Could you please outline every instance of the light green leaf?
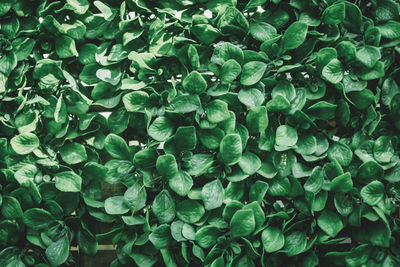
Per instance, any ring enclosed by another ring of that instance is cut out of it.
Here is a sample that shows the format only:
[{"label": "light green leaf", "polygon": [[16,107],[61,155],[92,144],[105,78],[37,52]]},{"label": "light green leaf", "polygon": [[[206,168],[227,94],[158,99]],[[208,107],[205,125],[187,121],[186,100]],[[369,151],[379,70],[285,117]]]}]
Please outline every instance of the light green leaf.
[{"label": "light green leaf", "polygon": [[270,40],[275,37],[277,36],[277,31],[275,27],[267,23],[263,22],[258,22],[250,24],[250,33],[253,37],[255,39],[262,42]]},{"label": "light green leaf", "polygon": [[282,41],[283,48],[286,50],[290,50],[295,49],[301,45],[305,40],[307,33],[308,29],[308,25],[302,22],[294,22],[288,27],[284,33]]},{"label": "light green leaf", "polygon": [[123,102],[125,107],[128,112],[132,112],[143,111],[147,104],[149,97],[149,96],[146,92],[140,91],[136,91],[127,94],[123,96]]},{"label": "light green leaf", "polygon": [[124,139],[117,135],[113,134],[109,134],[105,139],[104,143],[104,147],[109,154],[113,157],[119,159],[123,159],[130,160],[130,153],[129,148]]},{"label": "light green leaf", "polygon": [[323,68],[322,73],[322,77],[326,80],[333,84],[337,84],[338,83],[342,80],[344,76],[344,71],[341,62],[337,59],[333,59]]},{"label": "light green leaf", "polygon": [[224,189],[220,181],[219,180],[215,180],[213,181],[208,183],[204,185],[201,191],[201,197],[204,203],[205,208],[206,210],[210,210],[215,209],[219,207],[223,204],[224,196]]},{"label": "light green leaf", "polygon": [[257,172],[261,167],[261,161],[257,155],[253,153],[249,152],[244,152],[238,164],[244,173],[251,175]]},{"label": "light green leaf", "polygon": [[342,22],[345,18],[345,4],[343,3],[340,3],[332,5],[325,9],[322,15],[322,21],[326,24],[338,24]]},{"label": "light green leaf", "polygon": [[297,130],[294,128],[290,126],[286,125],[280,125],[276,130],[276,138],[275,136],[276,145],[281,146],[291,147],[295,145],[296,145],[298,138]]},{"label": "light green leaf", "polygon": [[152,207],[154,214],[157,218],[160,223],[168,223],[172,221],[174,219],[175,215],[175,203],[173,199],[168,191],[164,189],[156,196],[153,202]]},{"label": "light green leaf", "polygon": [[16,153],[21,155],[25,155],[30,153],[34,151],[35,149],[39,147],[39,140],[37,136],[35,134],[31,133],[22,133],[18,135],[13,137],[10,142],[11,146]]},{"label": "light green leaf", "polygon": [[246,63],[243,67],[242,76],[241,74],[240,83],[243,85],[248,86],[253,85],[260,81],[264,74],[267,69],[267,65],[263,62],[259,61],[253,61]]},{"label": "light green leaf", "polygon": [[242,144],[240,136],[237,134],[227,134],[222,140],[220,146],[220,151],[223,162],[228,165],[233,165],[239,162],[240,159],[242,154]]},{"label": "light green leaf", "polygon": [[77,52],[74,39],[71,38],[71,37],[64,35],[63,35],[56,38],[55,39],[55,47],[57,55],[61,58],[65,58],[77,56],[78,52]]},{"label": "light green leaf", "polygon": [[127,213],[129,210],[129,209],[124,202],[124,197],[122,196],[114,196],[106,199],[104,204],[105,210],[108,213],[106,214],[115,215],[119,215]]},{"label": "light green leaf", "polygon": [[239,210],[235,212],[231,220],[230,225],[231,236],[234,238],[239,237],[244,237],[250,235],[255,229],[255,220],[253,210],[249,209],[245,209],[243,210]]},{"label": "light green leaf", "polygon": [[221,84],[228,84],[232,82],[238,77],[241,72],[241,67],[237,61],[233,59],[230,59],[224,63],[221,70],[221,77],[220,75]]},{"label": "light green leaf", "polygon": [[70,142],[72,143],[68,143],[60,148],[60,154],[63,161],[67,163],[72,165],[80,163],[87,160],[87,155],[86,150],[84,146],[80,144],[75,142]]},{"label": "light green leaf", "polygon": [[172,135],[174,128],[171,122],[168,118],[164,117],[157,117],[153,122],[148,129],[148,133],[150,137],[151,137],[157,141],[164,141],[170,137]]},{"label": "light green leaf", "polygon": [[74,172],[72,171],[65,171],[63,172],[57,173],[55,176],[55,185],[58,190],[65,192],[80,192],[82,183],[82,178]]},{"label": "light green leaf", "polygon": [[218,123],[228,119],[229,117],[229,112],[227,103],[221,100],[217,99],[209,103],[206,107],[207,120],[211,122],[212,123]]},{"label": "light green leaf", "polygon": [[182,83],[182,85],[186,92],[187,92],[191,94],[200,94],[206,91],[207,86],[207,82],[206,81],[202,76],[201,74],[196,71],[192,71],[188,76],[186,76]]},{"label": "light green leaf", "polygon": [[342,230],[344,226],[342,221],[337,213],[328,210],[324,210],[318,218],[317,221],[319,227],[330,236],[334,237]]},{"label": "light green leaf", "polygon": [[356,52],[356,58],[364,65],[369,68],[372,68],[381,57],[381,55],[380,50],[376,47],[367,45],[365,46],[364,46]]},{"label": "light green leaf", "polygon": [[257,106],[249,109],[249,110],[246,117],[246,122],[248,127],[249,133],[261,133],[265,131],[267,129],[269,122],[267,110],[265,106]]},{"label": "light green leaf", "polygon": [[263,245],[264,248],[267,253],[271,253],[280,250],[284,245],[285,241],[284,236],[282,232],[279,228],[271,226],[265,229],[262,233],[261,238]]},{"label": "light green leaf", "polygon": [[183,171],[178,171],[177,173],[168,180],[169,184],[169,187],[177,194],[183,197],[187,195],[192,187],[193,185],[193,180],[189,174],[187,172]]},{"label": "light green leaf", "polygon": [[174,177],[178,172],[178,166],[175,158],[174,155],[170,154],[166,154],[158,157],[156,163],[156,168],[157,170],[163,177],[170,178]]},{"label": "light green leaf", "polygon": [[181,221],[192,224],[197,222],[202,218],[205,213],[205,210],[203,206],[199,202],[195,200],[186,199],[177,203],[177,216]]},{"label": "light green leaf", "polygon": [[383,199],[385,190],[384,186],[381,182],[377,181],[372,181],[372,182],[368,184],[361,189],[360,194],[365,203],[369,205],[373,206],[377,204]]}]

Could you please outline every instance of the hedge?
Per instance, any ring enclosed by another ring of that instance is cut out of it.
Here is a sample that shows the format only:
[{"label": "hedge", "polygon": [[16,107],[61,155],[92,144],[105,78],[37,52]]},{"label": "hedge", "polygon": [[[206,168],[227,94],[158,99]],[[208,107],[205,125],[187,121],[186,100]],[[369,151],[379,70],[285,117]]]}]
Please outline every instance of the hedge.
[{"label": "hedge", "polygon": [[78,247],[80,254],[99,255],[98,243],[111,242],[116,248],[116,257],[111,266],[368,266],[400,266],[400,158],[400,4],[392,0],[252,0],[248,1],[226,0],[116,0],[104,1],[72,0],[60,1],[2,0],[0,9],[0,266],[77,266],[80,262],[70,247]]}]

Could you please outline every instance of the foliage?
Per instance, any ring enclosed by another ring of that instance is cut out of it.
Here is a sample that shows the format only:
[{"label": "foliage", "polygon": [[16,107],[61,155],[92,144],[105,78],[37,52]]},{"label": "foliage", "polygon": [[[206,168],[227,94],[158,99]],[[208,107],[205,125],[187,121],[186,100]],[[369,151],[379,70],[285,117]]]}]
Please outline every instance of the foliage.
[{"label": "foliage", "polygon": [[[392,0],[349,1],[321,0],[176,0],[162,1],[126,0],[99,1],[77,0],[55,1],[3,0],[0,5],[0,212],[0,266],[43,266],[78,265],[77,260],[70,251],[70,246],[78,246],[81,253],[96,255],[99,242],[112,242],[116,247],[116,257],[111,266],[345,266],[400,266],[400,162],[399,158],[400,130],[400,5]],[[110,185],[123,189],[110,194]],[[104,117],[100,112],[111,112]]]}]

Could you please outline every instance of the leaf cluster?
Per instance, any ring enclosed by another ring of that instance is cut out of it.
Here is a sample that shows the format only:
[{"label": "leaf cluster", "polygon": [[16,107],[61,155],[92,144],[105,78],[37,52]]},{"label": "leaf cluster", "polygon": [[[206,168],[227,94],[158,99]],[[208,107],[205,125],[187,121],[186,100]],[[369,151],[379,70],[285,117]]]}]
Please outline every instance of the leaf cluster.
[{"label": "leaf cluster", "polygon": [[116,257],[111,266],[342,266],[400,266],[400,260],[400,87],[400,4],[393,0],[346,1],[342,0],[168,0],[56,1],[2,0],[0,9],[0,266],[78,266],[78,260],[70,251],[77,245],[81,254],[97,255],[99,243],[112,243],[116,248]]}]

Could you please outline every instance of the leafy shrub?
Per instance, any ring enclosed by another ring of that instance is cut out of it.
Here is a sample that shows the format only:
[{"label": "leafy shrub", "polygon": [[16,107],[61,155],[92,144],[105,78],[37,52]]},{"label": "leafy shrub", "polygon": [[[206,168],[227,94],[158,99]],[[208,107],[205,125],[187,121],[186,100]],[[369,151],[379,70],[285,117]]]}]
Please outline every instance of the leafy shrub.
[{"label": "leafy shrub", "polygon": [[[397,1],[273,0],[227,1],[223,0],[107,1],[68,0],[61,1],[4,0],[0,5],[1,32],[0,85],[0,169],[0,266],[38,266],[77,265],[78,261],[70,252],[70,246],[78,246],[82,254],[97,254],[98,242],[111,241],[118,248],[112,266],[314,266],[400,266],[399,200],[400,196],[399,134],[400,128],[400,57],[400,9]],[[101,115],[102,110],[110,113],[108,117]]]}]

